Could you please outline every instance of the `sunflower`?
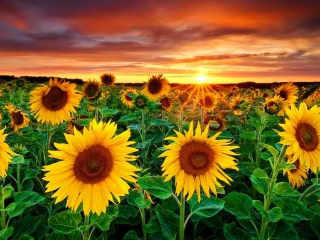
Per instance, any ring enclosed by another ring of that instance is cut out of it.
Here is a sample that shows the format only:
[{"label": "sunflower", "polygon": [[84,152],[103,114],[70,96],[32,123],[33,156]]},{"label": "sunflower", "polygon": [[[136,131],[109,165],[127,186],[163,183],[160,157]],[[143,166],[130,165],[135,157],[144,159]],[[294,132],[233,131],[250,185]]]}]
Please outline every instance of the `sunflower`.
[{"label": "sunflower", "polygon": [[14,153],[10,148],[6,142],[5,144],[5,139],[8,134],[4,134],[4,132],[5,128],[0,130],[0,177],[2,177],[2,178],[6,176],[6,173],[8,169],[8,165],[11,161],[11,155],[9,154],[14,154]]},{"label": "sunflower", "polygon": [[103,86],[113,86],[115,82],[115,76],[113,74],[109,73],[104,73],[106,74],[102,74],[100,77],[101,83]]},{"label": "sunflower", "polygon": [[8,110],[8,111],[11,116],[11,127],[15,128],[14,129],[14,132],[17,132],[18,130],[19,129],[28,126],[30,121],[27,115],[27,114],[20,110],[15,108],[15,107],[10,104],[4,108]]},{"label": "sunflower", "polygon": [[222,187],[219,180],[229,184],[232,179],[222,170],[228,168],[238,170],[237,164],[231,155],[238,155],[230,150],[238,148],[238,146],[226,146],[231,142],[228,140],[220,140],[216,139],[221,132],[215,134],[214,136],[207,138],[209,129],[208,125],[202,133],[199,122],[194,135],[193,122],[190,122],[189,131],[184,135],[176,131],[177,137],[168,137],[164,140],[173,140],[174,142],[169,145],[165,146],[167,150],[159,156],[162,157],[166,157],[162,165],[163,176],[166,176],[165,181],[169,180],[175,176],[176,194],[178,195],[182,190],[184,195],[188,194],[188,201],[196,190],[199,202],[201,200],[200,191],[200,185],[207,197],[210,197],[210,189],[216,196],[217,194],[216,186]]},{"label": "sunflower", "polygon": [[210,94],[206,94],[204,97],[199,100],[200,105],[205,109],[208,111],[211,111],[216,107],[217,103],[217,99],[215,98]]},{"label": "sunflower", "polygon": [[304,185],[305,181],[308,177],[307,175],[308,171],[307,167],[298,159],[292,164],[294,164],[296,168],[294,169],[284,169],[283,174],[283,175],[287,175],[289,183],[290,183],[293,188],[296,187],[298,188],[299,187],[303,185]]},{"label": "sunflower", "polygon": [[102,212],[105,212],[109,202],[114,202],[114,198],[120,203],[120,197],[128,193],[130,187],[126,181],[131,182],[136,182],[137,175],[133,172],[140,170],[129,163],[137,158],[130,154],[139,150],[129,146],[135,142],[129,141],[130,133],[129,129],[116,136],[117,124],[109,122],[105,123],[92,120],[88,128],[84,128],[83,135],[74,127],[74,134],[64,134],[68,143],[55,143],[56,151],[49,151],[51,157],[61,161],[43,167],[43,171],[48,171],[43,179],[47,181],[46,192],[57,190],[51,197],[56,198],[56,203],[66,199],[66,206],[71,208],[72,211],[76,211],[81,203],[83,204],[83,210],[85,215],[89,215],[90,211],[98,215]]},{"label": "sunflower", "polygon": [[35,89],[30,93],[31,95],[30,101],[31,107],[31,111],[40,122],[49,123],[51,122],[54,126],[66,120],[70,119],[70,113],[76,112],[75,107],[79,106],[79,103],[81,99],[81,94],[79,94],[79,91],[75,90],[76,84],[71,83],[63,81],[59,81],[56,77],[54,80],[50,79],[48,86],[44,85]]},{"label": "sunflower", "polygon": [[204,124],[209,126],[209,129],[213,131],[222,131],[226,129],[226,123],[225,125],[226,119],[220,114],[214,116],[206,115],[204,119]]},{"label": "sunflower", "polygon": [[85,116],[83,116],[81,117],[71,118],[68,122],[67,126],[66,127],[66,131],[69,133],[73,134],[74,133],[74,129],[75,127],[78,131],[83,132],[84,126],[81,125],[73,121],[76,120],[86,119],[89,117]]},{"label": "sunflower", "polygon": [[289,161],[292,163],[300,159],[301,163],[306,165],[306,167],[311,169],[314,173],[318,170],[320,170],[320,126],[320,107],[314,106],[308,111],[307,107],[305,103],[301,103],[299,109],[292,104],[290,109],[286,109],[286,113],[289,118],[285,118],[285,124],[279,124],[285,131],[279,133],[280,136],[285,138],[279,142],[284,145],[288,145],[286,152],[287,155],[292,155],[292,159]]},{"label": "sunflower", "polygon": [[86,98],[87,99],[92,100],[96,99],[100,96],[101,90],[101,84],[99,82],[92,80],[87,80],[82,89],[83,94]]},{"label": "sunflower", "polygon": [[26,80],[22,78],[18,78],[17,80],[16,78],[16,86],[20,88],[23,88],[26,84]]},{"label": "sunflower", "polygon": [[159,100],[159,101],[161,105],[161,109],[165,110],[166,111],[170,111],[171,107],[171,99],[169,97],[165,96],[163,97]]},{"label": "sunflower", "polygon": [[243,115],[243,110],[248,110],[250,107],[250,102],[248,97],[240,96],[242,95],[238,94],[231,99],[230,106],[233,111],[234,115],[240,116]]},{"label": "sunflower", "polygon": [[170,86],[166,78],[161,74],[157,75],[153,75],[149,78],[148,82],[144,85],[144,87],[141,92],[142,93],[146,95],[151,101],[155,101],[159,99],[162,96],[167,94],[170,90]]},{"label": "sunflower", "polygon": [[148,98],[145,96],[141,94],[140,94],[136,96],[134,100],[134,103],[135,107],[142,109],[146,107],[148,102]]},{"label": "sunflower", "polygon": [[273,96],[275,97],[270,97],[266,98],[266,100],[264,104],[264,108],[267,113],[271,115],[274,115],[280,113],[280,115],[283,115],[284,107],[283,98],[282,98],[278,95]]},{"label": "sunflower", "polygon": [[137,94],[137,90],[133,88],[127,88],[129,89],[123,90],[119,93],[121,93],[121,98],[120,96],[122,103],[123,103],[128,106],[131,107],[134,105],[134,99],[128,95],[131,94]]},{"label": "sunflower", "polygon": [[274,90],[276,94],[280,96],[280,97],[284,99],[284,102],[285,106],[290,106],[290,105],[295,103],[298,97],[297,95],[298,93],[298,87],[292,84],[294,83],[291,82],[287,82],[289,83],[283,84],[279,87]]}]

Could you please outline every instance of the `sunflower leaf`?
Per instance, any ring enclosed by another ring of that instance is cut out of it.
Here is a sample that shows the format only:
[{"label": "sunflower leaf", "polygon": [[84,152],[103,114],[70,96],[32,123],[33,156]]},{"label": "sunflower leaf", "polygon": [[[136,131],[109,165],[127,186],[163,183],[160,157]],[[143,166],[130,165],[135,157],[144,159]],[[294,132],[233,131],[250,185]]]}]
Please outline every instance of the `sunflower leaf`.
[{"label": "sunflower leaf", "polygon": [[261,143],[264,148],[265,148],[270,152],[274,159],[276,159],[279,153],[279,151],[274,147],[268,144]]},{"label": "sunflower leaf", "polygon": [[102,117],[109,117],[113,116],[119,112],[121,110],[115,109],[111,109],[105,108],[107,109],[100,109],[100,114],[101,112]]},{"label": "sunflower leaf", "polygon": [[160,176],[150,177],[152,176],[149,176],[145,177],[140,177],[138,180],[138,182],[141,187],[152,195],[161,199],[166,199],[170,197],[173,194],[172,189],[172,181],[170,181],[164,182],[165,177]]},{"label": "sunflower leaf", "polygon": [[268,182],[270,181],[268,176],[266,172],[263,170],[259,168],[256,168],[253,173],[250,177],[250,179],[254,187],[258,192],[262,194],[266,194],[268,191]]},{"label": "sunflower leaf", "polygon": [[236,226],[235,222],[233,222],[229,224],[225,224],[223,228],[223,232],[226,239],[230,239],[245,240],[250,239],[251,236],[248,233],[237,227]]},{"label": "sunflower leaf", "polygon": [[252,211],[253,207],[252,200],[248,195],[242,193],[236,192],[232,192],[222,199],[223,200],[225,201],[224,208],[227,211],[236,216],[236,218],[241,219],[248,219],[248,220],[252,219],[250,215]]},{"label": "sunflower leaf", "polygon": [[158,217],[162,231],[163,235],[167,238],[165,239],[172,239],[172,240],[176,239],[176,236],[179,230],[179,216],[170,211],[165,209],[160,205],[158,204],[155,209],[155,211]]},{"label": "sunflower leaf", "polygon": [[285,182],[280,182],[275,185],[273,190],[277,196],[278,195],[288,197],[293,197],[300,196],[300,194],[297,190],[293,189],[289,183]]},{"label": "sunflower leaf", "polygon": [[241,137],[246,139],[255,140],[256,138],[256,134],[253,132],[243,132],[245,133],[241,133],[240,136]]},{"label": "sunflower leaf", "polygon": [[64,234],[68,234],[74,232],[79,231],[78,228],[78,224],[81,222],[82,218],[80,213],[75,213],[64,211],[65,212],[61,212],[49,218],[48,221],[49,226],[53,229]]},{"label": "sunflower leaf", "polygon": [[211,217],[215,215],[220,211],[222,210],[224,205],[224,201],[215,197],[216,196],[210,196],[210,198],[207,198],[203,193],[201,196],[201,200],[202,201],[198,202],[196,194],[195,193],[189,201],[191,214],[192,214],[191,218],[192,222],[199,221],[202,219]]},{"label": "sunflower leaf", "polygon": [[17,155],[13,155],[12,160],[12,164],[18,164],[25,163],[25,160],[23,156],[19,154],[15,154]]}]

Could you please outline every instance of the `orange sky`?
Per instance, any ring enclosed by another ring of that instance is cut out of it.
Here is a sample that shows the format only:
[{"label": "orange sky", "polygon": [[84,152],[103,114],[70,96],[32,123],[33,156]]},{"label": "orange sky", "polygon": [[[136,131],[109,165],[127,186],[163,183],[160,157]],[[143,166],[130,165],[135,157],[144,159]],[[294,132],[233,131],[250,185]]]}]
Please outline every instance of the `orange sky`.
[{"label": "orange sky", "polygon": [[146,82],[151,75],[161,73],[172,83],[193,83],[201,75],[205,76],[208,83],[233,83],[249,81],[264,82],[311,81],[320,82],[320,1],[308,0],[275,0],[263,1],[251,0],[201,1],[181,0],[177,1],[169,0],[160,1],[152,0],[145,1],[139,0],[96,1],[76,0],[64,1],[60,0],[52,1],[33,0],[23,1],[1,0],[0,19],[0,75],[9,75],[52,76],[98,80],[103,73],[114,73],[117,82]]}]

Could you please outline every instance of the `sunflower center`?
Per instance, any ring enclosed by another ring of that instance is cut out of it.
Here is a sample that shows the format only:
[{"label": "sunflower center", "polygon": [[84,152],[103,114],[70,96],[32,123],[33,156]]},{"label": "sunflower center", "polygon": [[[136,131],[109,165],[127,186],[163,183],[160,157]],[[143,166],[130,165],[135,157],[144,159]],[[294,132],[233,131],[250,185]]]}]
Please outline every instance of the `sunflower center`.
[{"label": "sunflower center", "polygon": [[187,173],[194,176],[203,174],[210,170],[214,160],[214,153],[212,149],[205,143],[194,141],[187,143],[183,146],[181,148],[179,156],[180,164],[182,169]]},{"label": "sunflower center", "polygon": [[156,80],[151,80],[148,85],[148,89],[151,94],[156,94],[160,92],[162,88],[162,84],[159,80],[155,79]]},{"label": "sunflower center", "polygon": [[65,91],[64,91],[58,87],[54,86],[55,87],[51,87],[49,91],[46,95],[42,97],[42,102],[45,108],[46,108],[52,111],[56,111],[60,110],[65,106],[68,101],[68,93]]},{"label": "sunflower center", "polygon": [[19,125],[23,123],[24,119],[23,116],[20,111],[14,111],[11,113],[12,119],[15,125]]},{"label": "sunflower center", "polygon": [[298,170],[300,166],[300,162],[301,161],[297,160],[293,163],[295,165],[296,169],[291,169],[290,171],[291,173],[295,173],[297,170],[298,172]]},{"label": "sunflower center", "polygon": [[280,97],[281,97],[285,100],[287,100],[287,93],[284,91],[280,91],[280,95],[279,93]]},{"label": "sunflower center", "polygon": [[99,86],[96,84],[91,84],[86,88],[85,93],[86,97],[90,99],[91,98],[95,98],[98,94],[100,90]]},{"label": "sunflower center", "polygon": [[166,110],[169,108],[170,108],[171,104],[171,103],[168,97],[164,97],[160,99],[161,107]]},{"label": "sunflower center", "polygon": [[125,98],[126,100],[131,102],[132,100],[133,102],[133,98],[130,97],[129,94],[133,94],[133,92],[128,92],[125,96]]},{"label": "sunflower center", "polygon": [[77,179],[85,183],[93,184],[98,183],[102,181],[107,177],[108,177],[113,167],[113,159],[111,154],[108,149],[100,145],[94,145],[80,153],[77,157],[74,166],[74,172]]},{"label": "sunflower center", "polygon": [[297,127],[296,134],[295,136],[297,140],[299,142],[299,146],[304,150],[307,151],[314,151],[318,146],[319,141],[316,129],[311,125],[307,123],[299,123]]}]

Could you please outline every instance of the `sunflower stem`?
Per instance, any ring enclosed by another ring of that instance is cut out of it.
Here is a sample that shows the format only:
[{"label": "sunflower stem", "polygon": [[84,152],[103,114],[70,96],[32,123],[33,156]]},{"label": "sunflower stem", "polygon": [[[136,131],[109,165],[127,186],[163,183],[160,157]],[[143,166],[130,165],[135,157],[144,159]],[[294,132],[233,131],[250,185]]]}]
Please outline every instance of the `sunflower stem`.
[{"label": "sunflower stem", "polygon": [[309,193],[313,193],[311,192],[318,187],[320,187],[320,184],[314,184],[312,185],[303,192],[299,198],[298,201],[302,201],[305,197],[309,195]]},{"label": "sunflower stem", "polygon": [[143,143],[142,148],[142,169],[145,169],[146,167],[146,155],[144,145],[146,133],[145,120],[145,110],[143,109],[141,110],[142,124],[142,131],[141,129],[142,133],[141,135],[142,145]]},{"label": "sunflower stem", "polygon": [[[90,229],[88,226],[88,230],[87,228],[83,233],[83,240],[89,240],[90,238]],[[85,225],[89,226],[90,224],[90,216],[88,215],[89,216],[85,216],[84,222],[84,226]]]},{"label": "sunflower stem", "polygon": [[0,230],[6,229],[6,214],[5,210],[4,197],[4,190],[2,186],[0,188],[0,210],[1,216],[0,214],[1,218],[1,226]]},{"label": "sunflower stem", "polygon": [[184,222],[185,214],[185,198],[183,192],[183,190],[181,193],[180,204],[181,202],[180,207],[180,217],[179,234],[179,240],[184,240],[184,229],[185,225],[184,227],[185,221]]},{"label": "sunflower stem", "polygon": [[[268,185],[268,189],[267,196],[264,196],[264,209],[266,212],[269,211],[271,203],[273,199],[273,189],[275,185],[280,169],[281,164],[284,159],[286,151],[286,150],[288,146],[284,145],[283,144],[282,149],[278,157],[279,158],[274,159],[274,167],[272,171],[271,180]],[[266,230],[268,226],[269,222],[266,217],[262,217],[262,220],[260,232],[260,238],[264,238]]]}]

